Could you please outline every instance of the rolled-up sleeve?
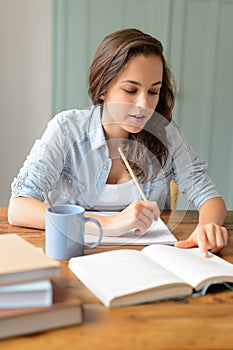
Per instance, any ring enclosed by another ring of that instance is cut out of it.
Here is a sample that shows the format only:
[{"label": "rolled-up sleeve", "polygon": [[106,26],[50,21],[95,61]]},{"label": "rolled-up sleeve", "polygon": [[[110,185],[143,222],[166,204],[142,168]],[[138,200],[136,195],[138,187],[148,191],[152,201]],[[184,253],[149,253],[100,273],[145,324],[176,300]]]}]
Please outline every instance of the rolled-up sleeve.
[{"label": "rolled-up sleeve", "polygon": [[43,191],[49,192],[59,177],[63,167],[65,154],[64,155],[65,150],[66,136],[65,128],[61,128],[58,116],[56,116],[49,122],[46,130],[41,139],[36,141],[31,151],[19,172],[18,176],[13,181],[11,186],[12,192],[12,197],[18,197],[20,196],[33,198],[42,201],[44,200]]}]

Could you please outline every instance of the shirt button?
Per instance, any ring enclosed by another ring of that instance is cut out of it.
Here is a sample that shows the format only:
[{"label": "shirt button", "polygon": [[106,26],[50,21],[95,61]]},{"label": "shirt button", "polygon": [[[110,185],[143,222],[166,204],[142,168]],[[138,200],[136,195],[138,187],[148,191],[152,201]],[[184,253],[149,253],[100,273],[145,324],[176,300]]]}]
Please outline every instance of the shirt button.
[{"label": "shirt button", "polygon": [[103,168],[105,171],[108,170],[108,166],[106,165],[105,164]]},{"label": "shirt button", "polygon": [[72,183],[72,179],[70,179],[67,181],[71,184]]}]

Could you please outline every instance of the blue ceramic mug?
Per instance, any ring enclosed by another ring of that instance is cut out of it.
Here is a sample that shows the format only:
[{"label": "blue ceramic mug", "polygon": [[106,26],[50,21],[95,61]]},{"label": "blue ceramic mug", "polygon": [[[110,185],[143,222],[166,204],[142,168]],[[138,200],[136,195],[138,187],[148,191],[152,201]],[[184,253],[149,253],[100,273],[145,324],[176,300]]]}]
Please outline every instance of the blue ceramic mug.
[{"label": "blue ceramic mug", "polygon": [[[84,248],[88,249],[92,249],[98,246],[102,240],[103,232],[100,223],[96,219],[84,217],[85,209],[82,207],[75,205],[64,204],[62,205],[53,206],[53,211],[50,207],[46,209],[45,241],[45,249],[47,255],[53,258],[61,260],[66,260],[72,257],[82,256],[84,253]],[[97,225],[99,234],[97,241],[90,245],[85,242],[85,222],[92,222]]]}]

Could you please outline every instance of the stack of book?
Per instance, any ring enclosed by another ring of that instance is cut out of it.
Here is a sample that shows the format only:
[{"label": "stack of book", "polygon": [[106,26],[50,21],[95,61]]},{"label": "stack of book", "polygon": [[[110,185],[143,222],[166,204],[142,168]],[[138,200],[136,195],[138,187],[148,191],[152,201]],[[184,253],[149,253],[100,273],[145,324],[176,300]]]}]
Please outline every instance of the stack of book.
[{"label": "stack of book", "polygon": [[34,246],[16,234],[5,234],[0,236],[0,339],[25,334],[35,333],[55,328],[82,323],[82,305],[80,300],[69,294],[66,288],[63,287],[60,278],[60,262],[50,258],[40,251]]}]

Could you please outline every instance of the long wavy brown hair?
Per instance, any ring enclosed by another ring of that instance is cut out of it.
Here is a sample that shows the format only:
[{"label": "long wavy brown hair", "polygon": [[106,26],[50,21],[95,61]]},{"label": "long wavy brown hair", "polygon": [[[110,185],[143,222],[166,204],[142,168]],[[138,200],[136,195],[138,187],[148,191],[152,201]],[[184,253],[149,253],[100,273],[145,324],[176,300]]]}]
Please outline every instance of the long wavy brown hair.
[{"label": "long wavy brown hair", "polygon": [[163,70],[162,85],[160,90],[159,99],[156,109],[153,115],[140,132],[129,135],[129,140],[124,145],[124,151],[137,175],[141,181],[146,181],[155,176],[159,168],[166,163],[167,155],[167,148],[165,132],[165,126],[171,121],[175,98],[175,93],[174,88],[175,86],[173,77],[167,65],[163,52],[163,47],[160,41],[148,34],[146,34],[137,29],[123,29],[110,34],[104,38],[98,47],[89,70],[89,94],[94,105],[103,105],[104,102],[102,97],[108,90],[111,85],[112,81],[116,78],[132,56],[141,55],[147,56],[153,54],[160,57],[163,65]]}]

